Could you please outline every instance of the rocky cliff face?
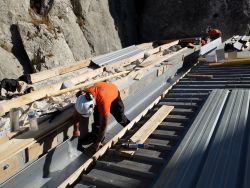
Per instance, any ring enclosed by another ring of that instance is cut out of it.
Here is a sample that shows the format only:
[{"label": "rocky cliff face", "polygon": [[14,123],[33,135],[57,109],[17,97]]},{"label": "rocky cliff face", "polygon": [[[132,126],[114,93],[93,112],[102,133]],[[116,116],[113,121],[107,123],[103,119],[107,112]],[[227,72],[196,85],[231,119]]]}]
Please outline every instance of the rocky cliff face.
[{"label": "rocky cliff face", "polygon": [[243,35],[248,33],[250,28],[247,24],[250,24],[250,1],[248,0],[195,0],[158,0],[157,1],[151,0],[145,0],[140,22],[140,41],[150,41],[160,39],[171,38],[190,37],[199,36],[203,33],[205,33],[208,26],[215,27],[221,29],[223,34],[223,38],[226,39],[235,34]]},{"label": "rocky cliff face", "polygon": [[[7,78],[15,78],[25,73],[30,73],[52,68],[57,66],[75,62],[93,56],[102,54],[122,48],[122,45],[129,45],[134,44],[135,29],[133,20],[135,13],[129,13],[136,10],[133,8],[134,2],[129,0],[127,2],[111,0],[25,0],[21,1],[11,0],[0,0],[0,48],[1,58],[0,79]],[[127,30],[127,32],[122,31]]]},{"label": "rocky cliff face", "polygon": [[30,73],[52,68],[57,66],[75,62],[89,57],[102,54],[134,44],[149,41],[164,39],[188,37],[199,36],[204,33],[208,26],[216,27],[222,29],[224,40],[234,34],[245,34],[249,32],[248,22],[250,24],[250,0],[185,0],[167,0],[159,0],[155,1],[151,0],[48,0],[0,0],[0,50],[1,56],[0,79],[7,78],[15,78],[25,73]]}]

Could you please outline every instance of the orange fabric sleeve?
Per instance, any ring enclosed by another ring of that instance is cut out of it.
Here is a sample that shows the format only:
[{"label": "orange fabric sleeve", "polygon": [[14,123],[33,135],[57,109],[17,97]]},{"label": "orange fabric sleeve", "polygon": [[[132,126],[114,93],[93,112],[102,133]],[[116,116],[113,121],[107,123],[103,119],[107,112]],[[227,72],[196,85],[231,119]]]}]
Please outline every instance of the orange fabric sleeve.
[{"label": "orange fabric sleeve", "polygon": [[96,102],[96,104],[101,115],[106,116],[108,116],[110,112],[111,103],[118,97],[118,88],[114,84],[105,82],[98,82],[93,86],[87,89],[87,91],[92,93],[94,95]]}]

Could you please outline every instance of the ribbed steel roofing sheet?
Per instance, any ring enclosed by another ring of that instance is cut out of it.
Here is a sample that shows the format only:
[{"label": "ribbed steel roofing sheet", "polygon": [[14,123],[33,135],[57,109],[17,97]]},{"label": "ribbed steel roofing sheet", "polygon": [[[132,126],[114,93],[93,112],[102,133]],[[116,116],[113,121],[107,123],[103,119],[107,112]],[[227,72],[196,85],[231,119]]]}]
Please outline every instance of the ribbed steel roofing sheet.
[{"label": "ribbed steel roofing sheet", "polygon": [[227,100],[228,91],[224,90],[224,91],[217,90],[212,92],[206,102],[177,149],[159,178],[154,187],[184,187],[188,188],[197,187],[201,188],[206,187],[241,187],[243,181],[239,181],[242,175],[240,172],[244,171],[241,160],[244,156],[245,144],[245,139],[247,127],[247,120],[249,117],[249,112],[250,90],[233,90]]},{"label": "ribbed steel roofing sheet", "polygon": [[[185,136],[166,167],[163,171],[158,181],[156,182],[155,187],[193,187],[193,179],[196,178],[196,173],[203,156],[201,151],[205,151],[216,125],[218,119],[229,92],[228,90],[214,90],[210,95],[206,102]],[[164,178],[166,181],[161,180]]]},{"label": "ribbed steel roofing sheet", "polygon": [[247,120],[248,116],[250,92],[241,90],[234,90],[231,94],[226,106],[224,113],[221,114],[221,119],[217,126],[218,127],[216,131],[210,147],[205,161],[203,165],[201,172],[197,178],[197,187],[226,187],[228,188],[241,187],[241,181],[237,181],[240,179],[242,169],[241,163],[241,159],[244,155],[245,146],[244,148],[245,141],[244,139],[247,128]]},{"label": "ribbed steel roofing sheet", "polygon": [[140,49],[134,45],[115,51],[104,55],[98,56],[92,59],[92,62],[97,65],[99,66],[103,66],[108,64],[113,63],[120,60],[133,56],[143,51],[143,49]]}]

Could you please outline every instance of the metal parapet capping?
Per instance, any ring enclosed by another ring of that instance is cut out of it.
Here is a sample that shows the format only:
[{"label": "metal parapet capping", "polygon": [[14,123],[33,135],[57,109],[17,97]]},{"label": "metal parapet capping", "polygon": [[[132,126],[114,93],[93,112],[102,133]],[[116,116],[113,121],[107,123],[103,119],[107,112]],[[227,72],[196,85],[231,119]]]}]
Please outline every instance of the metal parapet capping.
[{"label": "metal parapet capping", "polygon": [[104,55],[98,56],[92,59],[92,62],[97,65],[99,66],[103,66],[120,60],[130,57],[131,57],[143,51],[143,49],[140,49],[134,45],[115,51]]}]

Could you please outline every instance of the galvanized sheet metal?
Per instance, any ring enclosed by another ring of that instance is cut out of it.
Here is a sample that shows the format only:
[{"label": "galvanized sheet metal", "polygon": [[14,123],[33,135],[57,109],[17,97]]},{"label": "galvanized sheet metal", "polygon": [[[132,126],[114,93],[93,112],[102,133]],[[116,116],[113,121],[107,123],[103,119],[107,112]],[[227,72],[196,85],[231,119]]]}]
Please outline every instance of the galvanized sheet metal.
[{"label": "galvanized sheet metal", "polygon": [[[229,92],[228,90],[217,90],[212,92],[198,115],[185,136],[166,167],[163,172],[159,179],[160,181],[155,183],[155,187],[162,187],[160,186],[169,187],[183,187],[183,182],[185,185],[185,187],[189,187],[187,183],[191,184],[190,180],[192,180],[191,176],[195,176],[194,175],[191,170],[187,172],[190,167],[195,169],[195,163],[197,163],[201,156],[199,152],[202,151],[208,142],[202,142],[205,140],[210,140],[212,134],[211,133],[214,129],[225,101]],[[163,177],[167,177],[166,181],[162,181]],[[190,177],[186,179],[186,175]]]},{"label": "galvanized sheet metal", "polygon": [[250,92],[241,90],[234,90],[231,94],[225,110],[223,114],[221,114],[222,118],[218,125],[218,128],[215,134],[215,136],[208,151],[208,154],[202,170],[199,177],[197,177],[198,180],[197,187],[227,187],[229,188],[240,187],[241,184],[239,180],[241,175],[240,171],[242,171],[241,162],[241,158],[244,154],[244,138],[247,126],[247,122],[249,106],[249,102]]},{"label": "galvanized sheet metal", "polygon": [[[245,153],[246,145],[246,133],[250,126],[248,122],[249,116],[250,90],[232,90],[225,104],[225,99],[214,97],[214,90],[210,95],[197,117],[166,167],[162,172],[160,177],[153,187],[184,187],[188,188],[197,187],[201,188],[206,187],[230,187],[234,188],[241,187],[244,181],[246,188],[249,184],[247,174],[249,170],[248,168],[244,168],[242,159],[246,157]],[[216,92],[218,96],[218,90]],[[244,170],[246,174],[244,175]]]},{"label": "galvanized sheet metal", "polygon": [[134,45],[115,51],[104,55],[98,56],[92,59],[92,62],[97,65],[99,66],[103,66],[126,58],[131,57],[143,51],[143,49],[140,49]]}]

